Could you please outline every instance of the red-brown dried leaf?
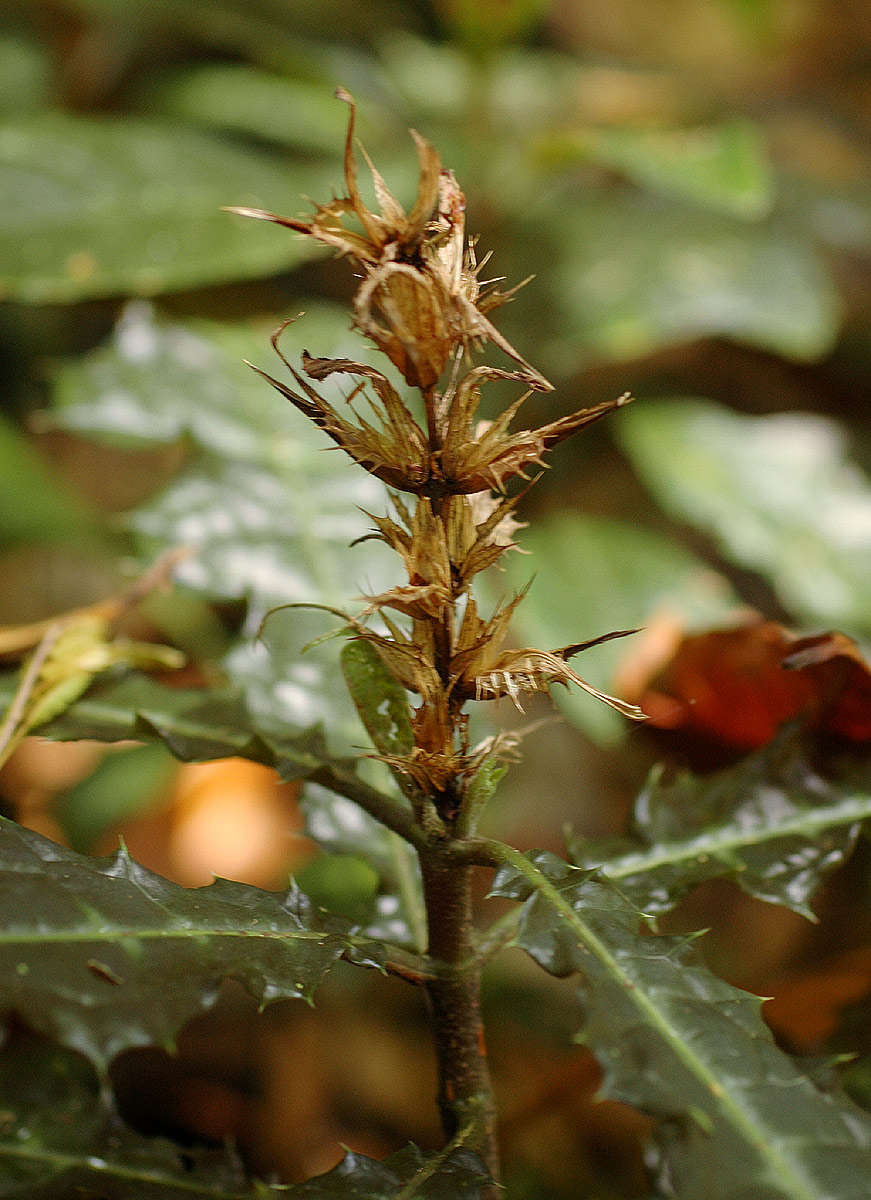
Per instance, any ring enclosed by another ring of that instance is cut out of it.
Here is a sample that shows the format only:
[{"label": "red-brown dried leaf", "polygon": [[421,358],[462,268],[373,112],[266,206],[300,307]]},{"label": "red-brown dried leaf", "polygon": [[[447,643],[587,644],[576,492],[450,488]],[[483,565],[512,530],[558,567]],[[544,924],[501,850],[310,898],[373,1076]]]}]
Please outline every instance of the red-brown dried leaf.
[{"label": "red-brown dried leaf", "polygon": [[765,745],[784,722],[801,716],[811,727],[858,742],[871,740],[871,670],[853,640],[837,631],[800,639],[775,622],[760,622],[683,638],[667,665],[654,677],[639,687],[635,697],[648,716],[651,725],[700,735],[744,750]]}]

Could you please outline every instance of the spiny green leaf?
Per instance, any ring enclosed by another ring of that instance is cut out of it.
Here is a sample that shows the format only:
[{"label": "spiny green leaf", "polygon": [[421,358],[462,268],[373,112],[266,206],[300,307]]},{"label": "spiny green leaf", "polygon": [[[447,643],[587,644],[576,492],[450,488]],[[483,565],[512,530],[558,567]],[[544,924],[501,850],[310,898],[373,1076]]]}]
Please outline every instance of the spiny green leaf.
[{"label": "spiny green leaf", "polygon": [[288,1190],[288,1200],[479,1200],[490,1178],[480,1159],[470,1151],[459,1149],[443,1155],[425,1156],[413,1144],[391,1156],[382,1163],[348,1151],[342,1162],[329,1173]]},{"label": "spiny green leaf", "polygon": [[18,1012],[34,1028],[87,1055],[102,1071],[119,1050],[151,1042],[169,1046],[184,1021],[213,1004],[220,982],[229,976],[240,981],[262,1004],[283,997],[311,997],[319,980],[344,951],[349,927],[325,918],[293,885],[287,893],[271,893],[223,879],[200,889],[184,889],[134,863],[123,847],[111,858],[91,859],[61,847],[5,819],[0,819],[0,907],[5,915],[0,940],[0,993],[3,1009]]},{"label": "spiny green leaf", "polygon": [[[325,766],[349,770],[349,761],[329,756],[318,729],[283,731],[256,723],[238,692],[229,690],[170,689],[145,676],[131,675],[97,684],[68,710],[41,729],[39,734],[57,740],[93,739],[109,742],[131,739],[163,742],[176,758],[186,761],[204,761],[236,755],[273,766],[284,781],[310,776]],[[0,703],[7,702],[14,692],[17,675],[0,676]]]},{"label": "spiny green leaf", "polygon": [[244,1197],[254,1200],[259,1193],[245,1181],[238,1164],[225,1155],[186,1150],[161,1139],[147,1138],[127,1130],[102,1102],[96,1077],[84,1058],[52,1042],[18,1031],[0,1051],[0,1106],[4,1112],[0,1133],[0,1193],[9,1200],[69,1200],[97,1196],[110,1200],[177,1200],[181,1197],[233,1200]]},{"label": "spiny green leaf", "polygon": [[669,910],[688,889],[707,879],[726,876],[735,880],[745,891],[761,900],[781,904],[812,918],[809,901],[828,873],[842,863],[852,851],[863,821],[871,819],[871,794],[866,787],[824,779],[808,764],[795,729],[787,729],[769,745],[714,776],[699,778],[683,772],[669,783],[656,768],[636,801],[632,838],[619,846],[575,840],[570,843],[571,860],[580,867],[597,868],[647,914],[658,914]]},{"label": "spiny green leaf", "polygon": [[179,1147],[167,1141],[134,1133],[102,1104],[95,1077],[81,1056],[31,1036],[19,1034],[0,1051],[0,1192],[8,1200],[198,1200],[383,1200],[400,1196],[405,1200],[478,1200],[488,1177],[478,1157],[463,1149],[428,1157],[411,1145],[382,1163],[348,1152],[338,1166],[326,1174],[297,1185],[271,1184],[245,1178],[239,1166],[225,1154]]},{"label": "spiny green leaf", "polygon": [[276,197],[320,193],[328,182],[322,169],[299,163],[292,168],[264,153],[245,150],[184,127],[134,118],[96,118],[55,112],[10,118],[0,129],[0,263],[0,296],[30,303],[69,302],[91,297],[129,293],[145,295],[277,272],[309,257],[312,250],[299,239],[275,237],[274,232],[240,227],[242,222],[219,210],[223,204],[274,205]]},{"label": "spiny green leaf", "polygon": [[871,483],[848,453],[844,430],[832,420],[810,414],[781,414],[763,417],[738,415],[708,400],[688,399],[657,400],[626,412],[616,430],[625,450],[665,510],[714,534],[728,556],[770,578],[787,608],[808,622],[817,622],[853,633],[871,633],[871,610],[867,602],[871,585]]},{"label": "spiny green leaf", "polygon": [[871,1174],[871,1120],[844,1098],[822,1094],[775,1045],[760,1016],[760,1000],[717,979],[693,956],[692,939],[639,936],[639,913],[615,888],[543,851],[530,859],[508,850],[508,866],[498,874],[492,893],[526,901],[517,942],[546,970],[561,977],[578,971],[582,975],[583,1039],[593,1048],[605,1071],[604,1092],[659,1116],[664,1172],[672,1194],[684,1200],[731,1200],[751,1196],[774,1200],[862,1200]]}]

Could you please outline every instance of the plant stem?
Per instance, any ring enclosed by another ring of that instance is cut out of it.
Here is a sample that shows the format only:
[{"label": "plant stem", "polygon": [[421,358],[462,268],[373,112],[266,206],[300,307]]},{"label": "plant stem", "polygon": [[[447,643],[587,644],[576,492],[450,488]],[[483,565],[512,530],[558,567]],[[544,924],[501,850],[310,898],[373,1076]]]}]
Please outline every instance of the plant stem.
[{"label": "plant stem", "polygon": [[480,1007],[481,968],[467,969],[475,948],[471,908],[471,867],[446,865],[434,853],[420,849],[424,897],[428,921],[428,954],[455,971],[427,982],[438,1071],[438,1103],[445,1135],[450,1139],[473,1120],[480,1131],[476,1147],[494,1179],[498,1179],[499,1163],[496,1130],[496,1110],[486,1053]]}]

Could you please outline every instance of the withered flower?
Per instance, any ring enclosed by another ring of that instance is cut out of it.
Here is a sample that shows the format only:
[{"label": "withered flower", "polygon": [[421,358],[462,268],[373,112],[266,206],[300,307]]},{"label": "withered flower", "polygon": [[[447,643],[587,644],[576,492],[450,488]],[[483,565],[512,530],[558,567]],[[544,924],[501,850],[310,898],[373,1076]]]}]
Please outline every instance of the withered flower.
[{"label": "withered flower", "polygon": [[[465,240],[465,199],[451,172],[443,170],[438,153],[416,130],[409,131],[417,149],[420,170],[417,199],[407,215],[367,156],[362,152],[372,176],[379,212],[372,212],[364,202],[358,188],[354,136],[356,108],[351,94],[339,87],[335,95],[349,105],[350,113],[344,151],[344,175],[347,195],[318,206],[310,221],[281,216],[261,209],[238,207],[227,209],[240,215],[270,221],[314,238],[355,259],[365,274],[354,301],[355,323],[389,357],[411,387],[432,388],[457,348],[491,341],[525,369],[530,387],[551,391],[551,386],[510,344],[484,314],[512,296],[492,289],[482,294],[473,253]],[[348,227],[346,217],[356,218],[363,233]]]},{"label": "withered flower", "polygon": [[[535,479],[510,496],[509,483],[547,465],[544,458],[557,444],[631,400],[628,394],[537,427],[512,432],[511,425],[531,391],[551,391],[551,386],[494,327],[487,314],[514,294],[481,284],[473,247],[465,234],[465,199],[429,142],[412,130],[419,161],[418,197],[407,214],[361,148],[372,178],[378,212],[364,204],[356,179],[354,100],[341,88],[337,94],[350,108],[344,156],[345,195],[318,206],[307,221],[255,209],[234,209],[236,213],[277,223],[322,242],[354,260],[362,276],[353,302],[354,324],[384,352],[408,384],[422,393],[426,422],[419,424],[397,389],[383,373],[359,361],[302,356],[301,371],[293,367],[279,349],[280,327],[272,343],[293,378],[287,385],[254,368],[353,459],[394,491],[392,516],[370,515],[373,533],[402,559],[407,580],[377,595],[363,596],[366,606],[357,618],[341,614],[353,636],[370,644],[397,682],[420,700],[408,715],[415,745],[409,752],[378,755],[414,786],[406,788],[419,815],[429,806],[448,826],[462,810],[464,791],[486,756],[506,754],[511,739],[495,738],[470,748],[465,703],[508,696],[520,710],[522,696],[571,682],[631,719],[644,719],[641,709],[602,692],[577,675],[567,660],[589,646],[634,631],[622,631],[554,650],[504,649],[509,623],[523,592],[482,619],[470,589],[472,578],[514,547],[515,508]],[[478,419],[482,388],[496,381],[517,384],[523,393],[492,422]],[[347,413],[325,399],[314,386],[335,377],[348,382]],[[512,359],[512,369],[473,364],[468,359],[488,341]],[[435,389],[450,364],[446,383]]]}]

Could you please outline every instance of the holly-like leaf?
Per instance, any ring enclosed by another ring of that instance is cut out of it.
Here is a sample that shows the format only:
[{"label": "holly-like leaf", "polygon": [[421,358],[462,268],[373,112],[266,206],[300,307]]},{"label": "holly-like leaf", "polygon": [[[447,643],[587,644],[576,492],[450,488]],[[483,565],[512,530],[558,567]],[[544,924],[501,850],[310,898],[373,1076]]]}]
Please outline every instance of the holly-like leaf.
[{"label": "holly-like leaf", "polygon": [[97,1078],[83,1057],[46,1040],[18,1031],[0,1052],[0,1106],[4,1115],[0,1129],[0,1193],[9,1200],[72,1200],[95,1196],[111,1200],[177,1200],[181,1197],[233,1200],[263,1195],[253,1184],[246,1183],[241,1168],[226,1155],[185,1150],[162,1139],[143,1137],[126,1128],[102,1101]]},{"label": "holly-like leaf", "polygon": [[412,1144],[380,1163],[349,1151],[342,1162],[329,1173],[291,1189],[289,1200],[412,1200],[479,1200],[491,1178],[476,1154],[461,1148],[427,1158]]},{"label": "holly-like leaf", "polygon": [[663,1175],[671,1194],[686,1200],[737,1200],[738,1196],[772,1200],[818,1200],[823,1196],[861,1200],[871,1173],[871,1120],[844,1098],[820,1092],[776,1045],[760,1016],[760,1000],[717,979],[694,957],[692,940],[639,935],[640,913],[613,887],[543,851],[529,859],[509,850],[505,856],[510,863],[496,877],[493,894],[526,901],[517,942],[547,971],[558,976],[582,974],[583,1038],[598,1056],[605,1073],[604,1092],[660,1117],[659,1133]]},{"label": "holly-like leaf", "polygon": [[809,901],[825,877],[852,852],[863,821],[871,820],[871,793],[865,786],[827,780],[815,772],[806,758],[795,730],[786,729],[774,742],[728,769],[703,779],[684,772],[669,782],[656,768],[635,803],[632,839],[620,846],[574,840],[570,845],[572,862],[581,867],[596,868],[649,916],[665,912],[690,888],[707,879],[726,876],[735,880],[750,895],[812,917]]},{"label": "holly-like leaf", "polygon": [[323,169],[298,163],[290,174],[284,161],[175,125],[134,118],[95,118],[56,112],[11,118],[0,130],[0,294],[27,303],[70,302],[92,297],[128,293],[146,295],[278,272],[307,258],[311,252],[302,241],[276,237],[272,231],[244,228],[220,208],[227,204],[269,205],[277,196],[319,194],[326,181]]},{"label": "holly-like leaf", "polygon": [[658,400],[625,412],[616,431],[624,448],[656,498],[668,512],[713,534],[729,557],[761,573],[773,583],[786,607],[804,621],[839,628],[853,634],[871,633],[869,530],[871,526],[871,483],[848,453],[844,431],[834,421],[810,414],[781,414],[761,417],[737,415],[710,401],[695,399]]},{"label": "holly-like leaf", "polygon": [[332,1171],[298,1185],[281,1185],[246,1179],[239,1166],[227,1154],[180,1147],[162,1139],[141,1136],[128,1129],[102,1104],[96,1079],[81,1056],[31,1036],[19,1034],[0,1053],[0,1193],[8,1200],[80,1200],[96,1196],[103,1200],[321,1200],[386,1200],[399,1196],[424,1200],[478,1200],[489,1178],[480,1160],[471,1151],[456,1149],[428,1157],[411,1145],[381,1163],[349,1151]]},{"label": "holly-like leaf", "polygon": [[3,818],[0,824],[0,890],[4,924],[0,939],[0,1008],[19,1013],[34,1028],[87,1055],[102,1071],[119,1050],[151,1042],[169,1047],[183,1022],[213,1004],[221,980],[235,977],[262,1003],[285,997],[311,997],[319,980],[345,949],[348,929],[314,910],[307,898],[293,886],[285,893],[271,893],[222,879],[203,889],[187,889],[163,879],[134,862],[123,847],[111,858],[91,859],[64,848]]}]

